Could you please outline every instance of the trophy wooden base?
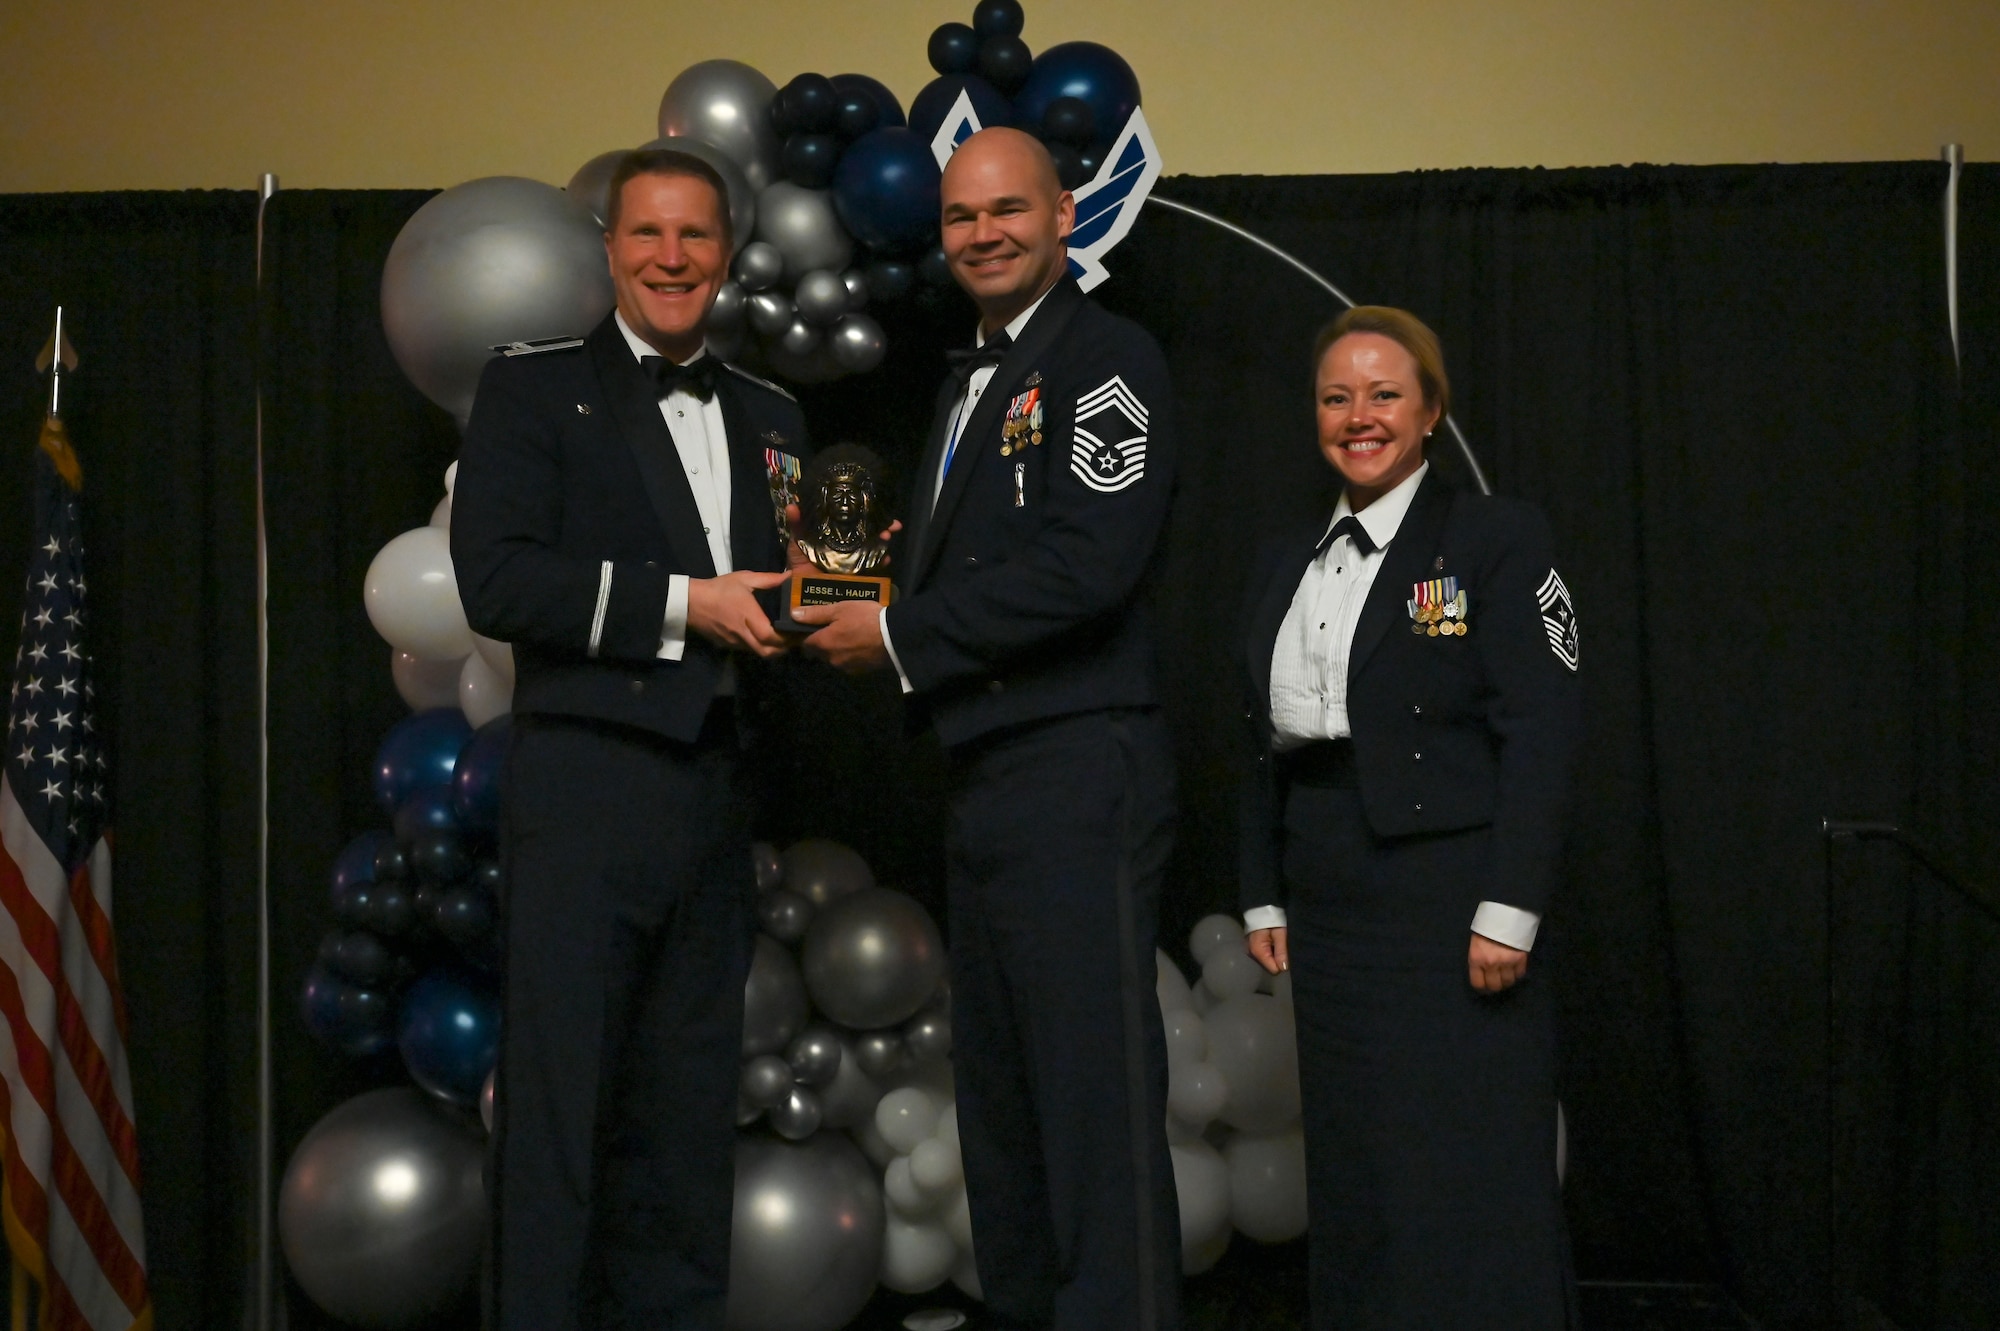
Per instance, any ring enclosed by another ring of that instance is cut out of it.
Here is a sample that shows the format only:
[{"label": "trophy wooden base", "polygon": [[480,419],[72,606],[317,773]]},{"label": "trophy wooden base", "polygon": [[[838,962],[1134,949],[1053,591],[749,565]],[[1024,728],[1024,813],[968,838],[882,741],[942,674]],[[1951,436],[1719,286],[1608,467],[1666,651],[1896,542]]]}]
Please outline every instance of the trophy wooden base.
[{"label": "trophy wooden base", "polygon": [[810,606],[836,605],[854,601],[865,601],[884,607],[891,603],[893,592],[891,579],[886,576],[835,574],[814,571],[794,574],[788,583],[781,587],[780,612],[773,626],[781,631],[806,634],[816,631],[817,626],[799,623],[791,617],[794,610]]}]

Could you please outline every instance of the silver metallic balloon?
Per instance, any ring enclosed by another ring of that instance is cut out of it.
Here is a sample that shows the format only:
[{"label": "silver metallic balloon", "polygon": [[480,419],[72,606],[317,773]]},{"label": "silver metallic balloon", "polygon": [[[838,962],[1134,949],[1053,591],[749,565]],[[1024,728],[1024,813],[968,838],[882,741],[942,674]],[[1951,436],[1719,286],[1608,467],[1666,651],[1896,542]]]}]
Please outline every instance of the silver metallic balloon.
[{"label": "silver metallic balloon", "polygon": [[926,1007],[904,1025],[902,1031],[905,1046],[912,1060],[921,1063],[948,1056],[952,1045],[951,1027],[949,1014],[933,1005]]},{"label": "silver metallic balloon", "polygon": [[822,345],[822,335],[819,329],[801,318],[795,318],[777,340],[785,352],[794,357],[806,357]]},{"label": "silver metallic balloon", "polygon": [[565,192],[585,205],[602,226],[607,223],[609,214],[609,187],[611,178],[619,163],[630,149],[615,149],[597,155],[578,168],[565,188]]},{"label": "silver metallic balloon", "polygon": [[812,190],[781,180],[763,189],[759,194],[756,237],[775,246],[784,260],[784,278],[791,282],[816,269],[842,269],[851,259],[854,244],[835,213],[830,190]]},{"label": "silver metallic balloon", "polygon": [[514,177],[491,177],[460,184],[435,196],[410,217],[393,243],[383,271],[380,293],[383,326],[398,366],[419,390],[462,422],[469,416],[479,377],[496,344],[587,333],[614,304],[601,226],[585,204],[550,185]]},{"label": "silver metallic balloon", "polygon": [[815,270],[800,277],[794,291],[795,305],[801,317],[814,325],[828,325],[837,321],[849,309],[849,292],[839,273],[828,270]]},{"label": "silver metallic balloon", "polygon": [[717,59],[692,64],[671,82],[661,99],[657,130],[662,137],[685,136],[707,142],[728,155],[741,169],[753,188],[760,190],[779,178],[783,144],[769,119],[769,107],[776,94],[774,83],[757,70],[738,61]]},{"label": "silver metallic balloon", "polygon": [[757,890],[765,892],[778,886],[782,880],[782,861],[775,846],[768,842],[754,842],[751,849],[753,866]]},{"label": "silver metallic balloon", "polygon": [[764,1115],[764,1109],[750,1102],[739,1093],[737,1108],[735,1118],[735,1125],[739,1128],[746,1127],[754,1123]]},{"label": "silver metallic balloon", "polygon": [[945,968],[944,950],[937,928],[923,907],[907,895],[881,888],[870,888],[847,895],[820,910],[807,932],[802,949],[802,966],[807,988],[819,1010],[837,1023],[869,1031],[903,1022],[916,1013],[932,995]]},{"label": "silver metallic balloon", "polygon": [[842,1052],[840,1065],[832,1081],[820,1089],[824,1126],[840,1130],[851,1129],[872,1118],[883,1091],[860,1066],[855,1037],[842,1032],[839,1036]]},{"label": "silver metallic balloon", "polygon": [[821,1133],[798,1145],[755,1134],[744,1134],[737,1142],[727,1321],[732,1331],[838,1331],[860,1312],[874,1290],[881,1259],[885,1214],[879,1176],[844,1133]]},{"label": "silver metallic balloon", "polygon": [[[714,300],[711,305],[706,329],[710,331],[733,331],[743,326],[747,313],[747,294],[738,282],[726,281],[719,286]],[[775,851],[765,846],[771,860],[775,861]],[[753,849],[753,869],[758,863],[754,847]]]},{"label": "silver metallic balloon", "polygon": [[743,1064],[739,1076],[739,1093],[743,1100],[758,1109],[767,1109],[783,1100],[790,1090],[794,1081],[794,1073],[787,1060],[774,1054],[764,1054],[752,1058]]},{"label": "silver metallic balloon", "polygon": [[828,343],[836,360],[843,368],[855,373],[865,373],[880,364],[886,352],[886,335],[875,319],[864,313],[852,313],[841,318],[828,336]]},{"label": "silver metallic balloon", "polygon": [[747,292],[762,291],[775,285],[783,276],[784,260],[776,247],[767,242],[754,240],[740,247],[734,262],[734,272],[737,280]]},{"label": "silver metallic balloon", "polygon": [[848,294],[848,309],[859,311],[866,305],[870,297],[867,278],[864,269],[852,268],[840,275]]},{"label": "silver metallic balloon", "polygon": [[747,313],[750,326],[759,333],[771,337],[778,336],[791,326],[795,316],[790,299],[778,291],[758,291],[747,299]]},{"label": "silver metallic balloon", "polygon": [[809,1087],[820,1087],[832,1082],[840,1067],[843,1053],[838,1034],[833,1028],[823,1025],[808,1026],[787,1048],[784,1060],[796,1082]]},{"label": "silver metallic balloon", "polygon": [[902,1069],[908,1057],[901,1034],[893,1030],[880,1030],[861,1033],[854,1037],[854,1048],[858,1067],[868,1077],[879,1079],[887,1077]]},{"label": "silver metallic balloon", "polygon": [[875,885],[874,877],[865,860],[855,851],[841,843],[825,838],[806,838],[794,843],[782,855],[784,881],[786,888],[822,908],[838,898]]},{"label": "silver metallic balloon", "polygon": [[763,931],[784,943],[795,943],[803,936],[811,921],[813,910],[812,904],[793,892],[780,888],[766,893],[758,900],[758,915]]},{"label": "silver metallic balloon", "polygon": [[735,361],[742,353],[749,340],[749,329],[740,326],[729,330],[710,330],[705,334],[704,343],[709,353],[724,361]]},{"label": "silver metallic balloon", "polygon": [[803,1141],[817,1131],[822,1121],[822,1108],[816,1092],[805,1086],[794,1085],[790,1087],[786,1096],[767,1111],[767,1117],[774,1131],[789,1141]]},{"label": "silver metallic balloon", "polygon": [[726,196],[725,202],[729,213],[732,249],[739,249],[748,243],[754,231],[758,187],[750,183],[744,170],[730,155],[712,143],[697,137],[675,136],[656,139],[642,145],[642,149],[667,148],[696,157],[710,165],[723,180]]},{"label": "silver metallic balloon", "polygon": [[746,983],[742,1052],[745,1058],[779,1052],[804,1025],[808,1011],[806,993],[797,965],[785,947],[761,933],[756,940],[752,964]]},{"label": "silver metallic balloon", "polygon": [[291,1157],[281,1187],[277,1221],[285,1256],[300,1285],[319,1307],[341,1322],[370,1331],[397,1331],[431,1324],[465,1298],[476,1280],[489,1221],[482,1181],[484,1145],[471,1119],[437,1105],[412,1087],[368,1091],[336,1107],[313,1127]]}]

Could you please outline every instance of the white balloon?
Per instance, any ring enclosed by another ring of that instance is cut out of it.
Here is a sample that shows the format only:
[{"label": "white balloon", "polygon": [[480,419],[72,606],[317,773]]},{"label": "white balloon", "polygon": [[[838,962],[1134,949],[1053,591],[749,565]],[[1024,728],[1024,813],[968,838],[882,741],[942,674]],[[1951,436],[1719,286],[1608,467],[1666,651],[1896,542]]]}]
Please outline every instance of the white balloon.
[{"label": "white balloon", "polygon": [[927,1091],[917,1087],[905,1087],[889,1091],[876,1106],[875,1123],[882,1137],[901,1154],[909,1154],[919,1143],[934,1135],[939,1115],[937,1103]]},{"label": "white balloon", "polygon": [[364,581],[364,600],[369,618],[379,634],[393,646],[419,657],[436,660],[462,659],[473,651],[472,636],[459,598],[445,531],[427,526],[405,532],[389,541],[371,562]]},{"label": "white balloon", "polygon": [[1157,970],[1156,995],[1163,1013],[1192,1008],[1192,996],[1189,983],[1178,967],[1164,951],[1156,949],[1156,966]]},{"label": "white balloon", "polygon": [[1163,1019],[1169,1067],[1201,1062],[1206,1056],[1207,1040],[1203,1018],[1191,1008],[1164,1012]]},{"label": "white balloon", "polygon": [[1183,1266],[1183,1275],[1200,1275],[1213,1268],[1226,1253],[1234,1234],[1234,1230],[1226,1225],[1206,1244],[1198,1245],[1189,1253],[1184,1243]]},{"label": "white balloon", "polygon": [[1224,1074],[1213,1063],[1200,1062],[1171,1068],[1168,1103],[1171,1114],[1192,1125],[1204,1126],[1223,1113],[1228,1100],[1229,1084]]},{"label": "white balloon", "polygon": [[1210,1061],[1221,1071],[1229,1093],[1220,1116],[1224,1122],[1244,1132],[1271,1133],[1292,1124],[1299,1116],[1301,1108],[1295,1024],[1290,1010],[1273,997],[1252,993],[1219,1002],[1206,1016]]},{"label": "white balloon", "polygon": [[1219,999],[1228,999],[1256,992],[1260,982],[1267,974],[1259,963],[1239,948],[1218,948],[1212,951],[1204,965],[1201,985]]},{"label": "white balloon", "polygon": [[1270,993],[1290,1011],[1293,1006],[1293,975],[1288,969],[1272,978]]},{"label": "white balloon", "polygon": [[1294,1128],[1269,1135],[1237,1134],[1222,1149],[1229,1176],[1230,1216],[1233,1226],[1260,1243],[1281,1243],[1297,1237],[1307,1228],[1305,1153],[1302,1132]]},{"label": "white balloon", "polygon": [[511,688],[515,681],[515,664],[511,645],[479,634],[475,632],[473,636],[474,649]]},{"label": "white balloon", "polygon": [[1213,952],[1226,945],[1242,951],[1245,935],[1242,924],[1232,916],[1213,914],[1202,918],[1195,924],[1190,934],[1189,947],[1197,965],[1205,966]]},{"label": "white balloon", "polygon": [[[1179,1204],[1183,1269],[1188,1275],[1207,1268],[1220,1254],[1209,1255],[1220,1235],[1225,1245],[1229,1229],[1229,1195],[1227,1166],[1219,1153],[1205,1142],[1197,1141],[1170,1147]],[[1206,1264],[1195,1265],[1205,1256]]]},{"label": "white balloon", "polygon": [[1204,985],[1196,984],[1191,991],[1192,1009],[1199,1015],[1206,1017],[1219,1001]]},{"label": "white balloon", "polygon": [[943,1211],[942,1224],[946,1231],[960,1248],[969,1252],[973,1244],[969,1206],[969,1199],[965,1189],[960,1187]]},{"label": "white balloon", "polygon": [[885,1197],[894,1211],[907,1219],[915,1220],[930,1214],[936,1207],[936,1197],[924,1191],[915,1181],[909,1156],[897,1156],[886,1166],[883,1183]]},{"label": "white balloon", "polygon": [[457,706],[458,701],[458,682],[463,662],[455,660],[436,661],[414,656],[408,652],[392,648],[392,677],[399,695],[414,712],[441,707]]},{"label": "white balloon", "polygon": [[1202,1129],[1201,1125],[1190,1125],[1169,1111],[1165,1118],[1165,1134],[1170,1146],[1181,1145],[1202,1139]]},{"label": "white balloon", "polygon": [[851,1129],[850,1135],[870,1161],[878,1168],[887,1169],[898,1157],[898,1151],[884,1139],[878,1129],[874,1116],[870,1114]]},{"label": "white balloon", "polygon": [[959,1258],[958,1247],[941,1227],[933,1224],[915,1224],[891,1213],[887,1218],[881,1273],[881,1282],[891,1289],[904,1294],[920,1293],[936,1287],[947,1279]]},{"label": "white balloon", "polygon": [[497,673],[478,652],[473,652],[466,657],[459,677],[456,700],[471,725],[476,729],[511,710],[512,683]]},{"label": "white balloon", "polygon": [[983,1294],[977,1270],[974,1253],[968,1251],[954,1267],[951,1273],[951,1279],[954,1285],[970,1298],[983,1302]]},{"label": "white balloon", "polygon": [[454,491],[456,474],[458,469],[458,463],[455,459],[447,468],[444,475],[444,485],[447,496],[451,496]]},{"label": "white balloon", "polygon": [[449,531],[452,506],[452,496],[448,492],[433,509],[428,525],[437,528]]},{"label": "white balloon", "polygon": [[919,1189],[934,1197],[944,1196],[963,1182],[963,1167],[957,1148],[934,1137],[918,1144],[909,1156],[911,1177]]},{"label": "white balloon", "polygon": [[934,1136],[936,1140],[948,1143],[954,1153],[960,1152],[961,1147],[956,1106],[954,1102],[945,1105],[941,1110]]}]

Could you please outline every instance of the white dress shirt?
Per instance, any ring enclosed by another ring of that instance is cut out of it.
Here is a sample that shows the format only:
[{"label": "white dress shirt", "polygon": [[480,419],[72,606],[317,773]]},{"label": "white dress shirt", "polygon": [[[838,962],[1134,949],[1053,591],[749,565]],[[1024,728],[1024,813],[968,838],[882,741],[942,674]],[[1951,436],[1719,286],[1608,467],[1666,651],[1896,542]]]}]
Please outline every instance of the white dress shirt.
[{"label": "white dress shirt", "polygon": [[[678,387],[660,402],[660,410],[693,494],[717,577],[733,571],[730,540],[732,485],[728,444],[719,393],[706,402]],[[686,644],[690,578],[685,574],[670,574],[658,659],[682,660]],[[636,359],[661,354],[638,336],[619,313],[615,315],[617,325]],[[734,693],[733,663],[725,661],[720,694]],[[684,363],[692,363],[708,354],[705,347]],[[600,601],[608,601],[609,566],[607,562],[605,594]]]},{"label": "white dress shirt", "polygon": [[[930,504],[934,508],[960,439],[960,434],[998,368],[997,364],[978,366],[969,376],[965,390],[955,404],[947,425],[946,445],[930,487]],[[887,606],[879,614],[880,631],[887,654],[900,679],[902,691],[907,694],[914,691],[896,653],[890,637],[887,620]],[[1046,298],[1046,292],[1006,325],[1005,331],[1010,339],[1016,341]],[[975,332],[976,345],[983,346],[987,340],[982,324]]]},{"label": "white dress shirt", "polygon": [[[1376,548],[1364,555],[1348,533],[1335,539],[1306,569],[1275,641],[1271,664],[1270,702],[1275,750],[1281,752],[1312,742],[1352,737],[1346,703],[1349,658],[1356,626],[1388,547],[1395,536],[1428,469],[1428,463],[1355,515],[1343,491],[1327,529],[1353,514]],[[1533,913],[1496,902],[1482,902],[1475,911],[1471,931],[1523,951],[1532,947],[1540,918]],[[1246,930],[1286,926],[1283,907],[1262,906],[1244,912]]]}]

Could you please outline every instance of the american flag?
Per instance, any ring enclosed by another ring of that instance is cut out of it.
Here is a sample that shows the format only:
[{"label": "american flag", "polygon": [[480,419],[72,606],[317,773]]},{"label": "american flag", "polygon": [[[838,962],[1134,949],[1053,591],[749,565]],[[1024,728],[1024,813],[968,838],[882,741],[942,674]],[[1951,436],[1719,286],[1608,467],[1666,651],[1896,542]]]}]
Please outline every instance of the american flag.
[{"label": "american flag", "polygon": [[127,1331],[151,1327],[152,1311],[145,1269],[137,1145],[126,1055],[126,1021],[112,929],[108,772],[85,638],[88,625],[79,503],[81,474],[59,417],[49,416],[36,455],[34,542],[12,679],[0,797],[0,1120],[6,1232],[19,1279],[25,1274],[39,1294],[41,1331]]}]

